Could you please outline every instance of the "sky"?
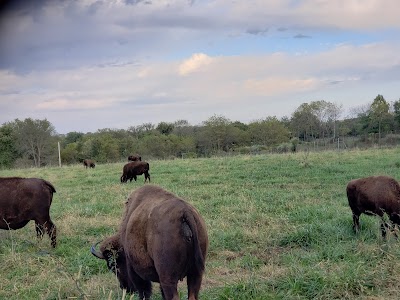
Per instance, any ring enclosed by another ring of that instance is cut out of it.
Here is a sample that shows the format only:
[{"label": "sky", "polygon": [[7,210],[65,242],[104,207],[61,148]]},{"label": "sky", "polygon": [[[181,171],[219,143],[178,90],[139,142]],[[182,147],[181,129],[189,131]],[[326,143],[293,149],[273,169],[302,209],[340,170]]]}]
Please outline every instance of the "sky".
[{"label": "sky", "polygon": [[173,122],[186,119],[191,125],[198,125],[215,115],[246,123],[272,116],[279,118],[291,116],[302,103],[323,100],[343,106],[342,117],[346,117],[355,108],[367,105],[380,93],[389,102],[400,100],[400,4],[398,0],[143,0],[51,0],[23,1],[0,1],[0,125],[17,119],[47,119],[61,135],[70,132],[95,132],[99,129],[126,129],[146,123]]}]

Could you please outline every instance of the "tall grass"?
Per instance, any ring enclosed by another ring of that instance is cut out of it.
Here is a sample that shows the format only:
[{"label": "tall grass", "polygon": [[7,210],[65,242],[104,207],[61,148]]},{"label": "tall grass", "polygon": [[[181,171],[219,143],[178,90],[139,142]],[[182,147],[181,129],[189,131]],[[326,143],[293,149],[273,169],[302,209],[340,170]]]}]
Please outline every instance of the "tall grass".
[{"label": "tall grass", "polygon": [[[196,206],[206,221],[210,243],[201,295],[202,299],[365,299],[396,299],[400,285],[400,248],[396,239],[390,236],[385,240],[380,237],[379,219],[361,215],[361,232],[356,236],[352,231],[352,220],[345,193],[345,186],[350,179],[372,175],[385,174],[400,179],[400,149],[373,150],[364,151],[284,154],[162,161],[150,161],[151,182],[169,190]],[[88,170],[81,165],[66,166],[61,168],[2,170],[0,176],[40,177],[52,182],[57,189],[51,209],[51,216],[58,229],[58,247],[52,250],[48,236],[37,242],[33,222],[18,231],[0,231],[0,299],[130,299],[119,287],[118,281],[104,263],[91,255],[90,246],[115,232],[120,222],[126,197],[136,188],[143,185],[144,177],[139,177],[137,182],[123,184],[119,182],[123,164],[104,164]],[[153,299],[162,299],[156,283],[155,284]],[[185,281],[180,286],[181,297],[186,298]]]}]

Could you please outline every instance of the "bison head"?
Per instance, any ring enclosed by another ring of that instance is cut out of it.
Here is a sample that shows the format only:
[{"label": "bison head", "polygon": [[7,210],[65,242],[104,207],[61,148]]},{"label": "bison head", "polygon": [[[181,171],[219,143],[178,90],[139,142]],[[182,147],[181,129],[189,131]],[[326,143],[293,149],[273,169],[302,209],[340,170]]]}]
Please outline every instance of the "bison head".
[{"label": "bison head", "polygon": [[[121,289],[126,289],[130,293],[136,292],[137,290],[133,285],[131,280],[129,279],[129,275],[126,262],[125,252],[122,246],[119,241],[119,235],[115,235],[108,238],[102,242],[97,243],[91,247],[91,253],[98,258],[106,260],[106,263],[109,270],[116,274],[119,281]],[[101,243],[98,251],[95,249],[99,243]]]}]

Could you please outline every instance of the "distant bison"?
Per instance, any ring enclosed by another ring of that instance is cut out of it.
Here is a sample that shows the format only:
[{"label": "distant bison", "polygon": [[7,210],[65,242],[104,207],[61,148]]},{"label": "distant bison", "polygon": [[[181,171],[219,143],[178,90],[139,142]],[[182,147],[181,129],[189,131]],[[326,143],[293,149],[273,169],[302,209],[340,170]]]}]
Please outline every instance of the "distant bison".
[{"label": "distant bison", "polygon": [[122,289],[126,289],[130,293],[137,292],[140,299],[149,299],[152,292],[151,282],[159,282],[163,299],[170,300],[179,299],[177,288],[178,281],[187,276],[188,300],[197,300],[203,276],[208,245],[208,237],[204,220],[199,213],[193,206],[169,192],[157,186],[151,185],[146,185],[134,191],[129,197],[126,203],[125,213],[118,232],[101,243],[98,251],[95,244],[91,249],[92,254],[101,259],[106,260],[108,268],[116,274]]},{"label": "distant bison", "polygon": [[149,164],[150,163],[139,161],[136,161],[125,164],[123,168],[123,173],[120,179],[121,183],[125,183],[129,180],[132,181],[132,179],[137,180],[137,176],[144,174],[145,178],[145,183],[148,180],[150,183]]},{"label": "distant bison", "polygon": [[45,229],[51,240],[51,245],[56,248],[56,227],[50,218],[49,212],[52,201],[53,195],[56,191],[53,185],[48,181],[36,178],[4,177],[0,179],[0,229],[13,230],[22,228],[31,220],[35,220],[37,237],[42,238]]},{"label": "distant bison", "polygon": [[83,162],[83,166],[84,164],[85,168],[95,168],[95,162],[93,160],[89,159],[84,159]]},{"label": "distant bison", "polygon": [[142,159],[140,155],[138,154],[134,155],[132,155],[128,156],[128,161],[141,161]]},{"label": "distant bison", "polygon": [[[394,224],[400,225],[400,185],[395,179],[387,176],[373,176],[353,180],[349,182],[346,188],[349,205],[352,211],[353,217],[353,228],[356,233],[359,229],[359,216],[363,213],[369,215],[377,215],[381,217],[381,230],[383,238],[386,234],[386,228],[391,227],[389,228],[393,229]],[[387,214],[391,223],[390,227],[383,219],[385,213]]]}]

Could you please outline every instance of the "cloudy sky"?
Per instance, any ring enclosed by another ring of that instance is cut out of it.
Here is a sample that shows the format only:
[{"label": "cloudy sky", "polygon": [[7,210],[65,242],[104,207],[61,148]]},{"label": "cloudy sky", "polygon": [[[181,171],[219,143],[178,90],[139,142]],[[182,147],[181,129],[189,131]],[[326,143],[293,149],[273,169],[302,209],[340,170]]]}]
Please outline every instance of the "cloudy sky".
[{"label": "cloudy sky", "polygon": [[17,1],[0,5],[0,124],[17,119],[32,118],[49,120],[60,134],[72,131],[93,132],[103,128],[124,129],[146,123],[173,122],[182,118],[194,126],[214,115],[222,115],[233,121],[249,122],[269,116],[288,117],[304,102],[323,100],[343,105],[343,117],[353,108],[370,103],[380,93],[389,102],[400,100],[400,4],[398,0],[146,0],[81,0]]}]

